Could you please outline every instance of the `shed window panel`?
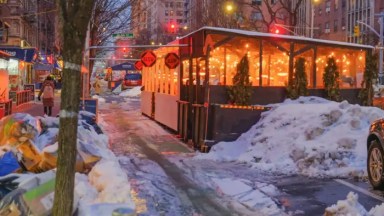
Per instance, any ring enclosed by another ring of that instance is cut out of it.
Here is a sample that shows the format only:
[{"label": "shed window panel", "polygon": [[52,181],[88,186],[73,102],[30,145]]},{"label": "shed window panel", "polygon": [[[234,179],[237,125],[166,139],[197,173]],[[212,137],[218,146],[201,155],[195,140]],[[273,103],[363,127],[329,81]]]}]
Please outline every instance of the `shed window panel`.
[{"label": "shed window panel", "polygon": [[327,64],[327,60],[331,57],[335,58],[339,73],[340,81],[339,79],[340,88],[360,88],[363,77],[365,66],[365,52],[360,50],[355,50],[338,48],[326,47],[319,47],[316,61],[317,67],[316,71],[317,81],[317,87],[323,87],[323,75],[325,68]]},{"label": "shed window panel", "polygon": [[280,47],[289,47],[289,43],[285,42],[279,43],[279,46],[273,45],[271,43],[264,41],[263,44],[262,73],[262,86],[287,86],[288,82],[289,66],[289,56],[287,52],[283,51]]},{"label": "shed window panel", "polygon": [[[249,66],[249,80],[253,86],[259,86],[259,56],[260,58],[259,49],[259,40],[240,37],[235,37],[222,45],[216,48],[210,52],[210,60],[209,64],[210,74],[209,83],[212,85],[233,85],[233,79],[237,71],[237,67],[241,59],[246,55],[248,56]],[[219,38],[213,36],[213,38]],[[226,38],[222,38],[222,40]]]}]

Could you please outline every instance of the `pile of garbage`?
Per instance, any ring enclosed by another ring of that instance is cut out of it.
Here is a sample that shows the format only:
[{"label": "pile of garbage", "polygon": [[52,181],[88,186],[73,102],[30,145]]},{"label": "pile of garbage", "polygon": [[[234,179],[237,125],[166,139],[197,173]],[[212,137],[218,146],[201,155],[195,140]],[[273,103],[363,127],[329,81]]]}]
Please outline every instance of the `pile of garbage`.
[{"label": "pile of garbage", "polygon": [[[0,120],[0,215],[12,216],[17,215],[47,215],[50,213],[53,201],[53,196],[55,177],[55,171],[58,153],[58,142],[59,118],[41,117],[33,117],[25,113],[16,113]],[[107,140],[103,140],[107,136],[96,136],[103,133],[96,123],[95,116],[91,113],[81,111],[79,115],[78,127],[77,150],[76,171],[82,173],[86,173],[90,171],[95,164],[103,158],[107,158],[111,156],[105,151]]]}]

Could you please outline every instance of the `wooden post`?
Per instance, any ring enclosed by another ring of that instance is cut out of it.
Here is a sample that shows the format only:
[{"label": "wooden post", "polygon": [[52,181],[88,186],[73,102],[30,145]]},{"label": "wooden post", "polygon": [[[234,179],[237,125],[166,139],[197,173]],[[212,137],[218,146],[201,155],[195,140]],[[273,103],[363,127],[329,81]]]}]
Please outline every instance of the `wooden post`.
[{"label": "wooden post", "polygon": [[316,88],[317,82],[316,84],[317,80],[316,81],[317,77],[317,70],[316,72],[317,66],[316,60],[317,58],[317,47],[316,45],[313,49],[314,53],[313,58],[313,66],[312,70],[313,80],[312,84],[313,86],[311,87]]},{"label": "wooden post", "polygon": [[261,87],[263,83],[262,82],[262,65],[263,49],[263,44],[261,38],[259,41],[259,86]]},{"label": "wooden post", "polygon": [[293,78],[294,62],[294,43],[292,42],[290,43],[289,60],[289,72],[288,83],[291,84],[292,84]]}]

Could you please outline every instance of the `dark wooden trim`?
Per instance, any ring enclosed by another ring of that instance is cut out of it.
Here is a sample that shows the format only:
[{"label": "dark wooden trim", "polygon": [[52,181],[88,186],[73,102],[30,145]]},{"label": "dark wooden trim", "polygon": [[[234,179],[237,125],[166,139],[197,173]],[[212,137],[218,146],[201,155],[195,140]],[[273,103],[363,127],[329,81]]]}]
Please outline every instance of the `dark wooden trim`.
[{"label": "dark wooden trim", "polygon": [[311,45],[307,45],[309,46],[306,46],[303,48],[295,52],[294,52],[293,56],[296,56],[301,54],[311,49],[314,49],[315,46]]},{"label": "dark wooden trim", "polygon": [[316,88],[317,80],[316,81],[317,77],[316,79],[317,72],[316,70],[317,68],[316,60],[317,58],[317,46],[315,46],[314,49],[313,61],[312,74],[313,78],[312,87],[315,88]]},{"label": "dark wooden trim", "polygon": [[263,40],[259,40],[259,86],[262,86],[262,66],[263,50]]},{"label": "dark wooden trim", "polygon": [[221,40],[214,44],[214,47],[212,49],[216,48],[217,47],[221,46],[227,43],[232,40],[235,36],[229,36]]},{"label": "dark wooden trim", "polygon": [[290,44],[289,61],[289,76],[288,83],[291,84],[292,84],[293,78],[294,62],[294,44],[292,41]]},{"label": "dark wooden trim", "polygon": [[[226,85],[227,73],[227,62],[226,58],[227,54],[225,46],[224,49],[224,80],[223,85]],[[220,81],[220,76],[219,79]]]},{"label": "dark wooden trim", "polygon": [[275,41],[265,40],[267,42],[274,46],[275,46],[281,51],[286,53],[290,52],[288,50],[281,46],[277,43]]}]

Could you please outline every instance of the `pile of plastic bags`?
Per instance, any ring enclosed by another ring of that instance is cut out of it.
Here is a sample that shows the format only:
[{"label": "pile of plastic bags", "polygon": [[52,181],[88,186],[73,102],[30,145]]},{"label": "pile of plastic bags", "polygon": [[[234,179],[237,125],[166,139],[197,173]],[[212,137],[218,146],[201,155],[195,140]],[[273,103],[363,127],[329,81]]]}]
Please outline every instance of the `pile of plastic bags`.
[{"label": "pile of plastic bags", "polygon": [[[54,181],[55,175],[52,169],[56,168],[58,148],[59,119],[49,117],[45,118],[39,117],[36,118],[24,113],[16,113],[0,120],[0,215],[25,215],[26,211],[31,211],[38,206],[36,203],[47,202],[53,197]],[[93,114],[85,112],[81,112],[79,116],[77,146],[77,150],[76,171],[85,173],[91,169],[101,158],[106,157],[104,149],[106,141],[97,136],[103,132],[97,125]],[[35,211],[33,215],[45,215],[48,211],[43,206]],[[49,193],[36,196],[36,191],[44,191]],[[44,181],[38,176],[44,176]],[[23,175],[23,179],[19,178]],[[22,187],[19,183],[23,183]]]}]

